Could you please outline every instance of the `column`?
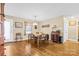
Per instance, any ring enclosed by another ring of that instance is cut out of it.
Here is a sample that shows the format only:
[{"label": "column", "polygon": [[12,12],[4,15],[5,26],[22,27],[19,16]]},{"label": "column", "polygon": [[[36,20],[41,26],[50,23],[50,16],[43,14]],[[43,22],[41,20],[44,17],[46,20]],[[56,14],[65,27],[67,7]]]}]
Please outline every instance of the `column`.
[{"label": "column", "polygon": [[0,3],[0,56],[3,56],[4,54],[4,24],[3,26],[4,22],[4,4],[2,3]]}]

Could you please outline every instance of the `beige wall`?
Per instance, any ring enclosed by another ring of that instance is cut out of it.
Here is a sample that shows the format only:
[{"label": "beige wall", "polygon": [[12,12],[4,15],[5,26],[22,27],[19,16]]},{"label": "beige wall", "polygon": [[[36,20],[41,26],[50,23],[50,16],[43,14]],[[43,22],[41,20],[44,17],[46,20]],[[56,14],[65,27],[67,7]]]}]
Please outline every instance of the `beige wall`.
[{"label": "beige wall", "polygon": [[[56,29],[58,29],[61,30],[61,36],[63,36],[63,40],[65,40],[65,37],[67,37],[66,34],[68,34],[68,37],[69,37],[70,33],[72,34],[73,33],[73,31],[72,32],[69,30],[71,27],[68,26],[67,24],[68,24],[68,21],[66,21],[66,23],[65,23],[65,20],[69,20],[69,19],[66,19],[64,20],[64,16],[59,16],[59,17],[52,18],[47,20],[46,21],[38,22],[38,28],[36,29],[34,28],[34,26],[33,26],[33,21],[29,20],[29,19],[23,19],[23,18],[13,17],[13,16],[8,16],[6,15],[6,19],[10,19],[9,21],[11,21],[12,31],[11,31],[11,34],[13,37],[11,37],[11,39],[15,39],[15,33],[21,32],[22,33],[22,37],[24,38],[22,40],[24,40],[27,39],[27,35],[24,36],[24,22],[26,22],[28,24],[29,23],[31,24],[32,27],[32,33],[36,33],[36,32],[43,32],[43,33],[49,34],[49,40],[51,40],[51,32],[52,30],[55,30],[51,28],[55,25],[58,27]],[[14,24],[15,24],[15,22],[22,22],[23,23],[23,27],[22,28],[15,28],[15,25]],[[45,28],[42,28],[42,25],[46,25],[46,24],[49,24],[50,25],[50,27],[45,27]],[[66,24],[68,27],[69,34],[67,33],[67,28],[66,29],[64,28],[65,25],[64,24]],[[78,30],[76,29],[75,33],[78,33]],[[78,34],[77,35],[75,34],[74,35],[76,35],[76,38],[75,39],[78,38]],[[72,29],[74,30],[75,28]],[[76,26],[78,28],[78,26]],[[71,38],[72,36],[70,36]],[[73,19],[72,19],[73,20]],[[75,20],[76,20],[76,19]],[[77,25],[78,25],[78,24]],[[66,34],[65,34],[66,33]],[[69,39],[69,38],[68,39]]]},{"label": "beige wall", "polygon": [[[40,32],[42,32],[50,35],[49,41],[51,38],[51,32],[53,29],[52,30],[53,25],[56,25],[58,30],[59,28],[61,30],[61,34],[63,37],[63,42],[65,42],[65,41],[70,39],[70,40],[74,41],[78,41],[78,18],[68,18],[67,16],[65,20],[65,16],[60,16],[58,17],[54,17],[56,18],[49,19],[46,21],[40,22],[39,27]],[[69,26],[69,22],[71,19],[72,21],[75,20],[76,22],[75,26]],[[48,24],[50,25],[50,27],[44,28],[42,28],[42,25],[45,25]]]},{"label": "beige wall", "polygon": [[[61,35],[63,36],[64,24],[63,16],[58,16],[60,17],[54,17],[56,18],[49,19],[46,21],[40,22],[39,27],[41,28],[38,30],[41,30],[39,31],[50,35],[49,40],[51,40],[51,31],[53,30],[55,30],[51,28],[55,25],[58,27],[56,29],[60,29],[61,31]],[[42,28],[42,25],[45,25],[48,24],[50,25],[50,27],[44,28]]]},{"label": "beige wall", "polygon": [[[27,39],[27,36],[24,36],[24,22],[27,22],[27,24],[30,23],[32,27],[32,33],[41,32],[51,35],[51,33],[53,25],[56,25],[58,29],[62,30],[61,31],[61,35],[63,35],[63,27],[64,27],[63,23],[64,25],[63,20],[63,16],[56,17],[51,19],[46,20],[48,21],[38,22],[38,26],[37,27],[39,28],[35,29],[33,25],[32,26],[33,23],[34,22],[27,19],[20,18],[6,15],[6,19],[11,19],[13,21],[12,26],[12,31],[13,37],[11,38],[15,39],[15,34],[19,32],[23,33],[22,34],[23,39],[21,40]],[[14,26],[15,22],[22,22],[23,24],[23,28],[15,28],[15,24]],[[47,24],[50,24],[50,27],[48,28],[43,28],[40,26],[45,25]],[[51,39],[51,38],[50,37],[50,39]]]},{"label": "beige wall", "polygon": [[40,30],[39,25],[40,25],[38,21],[37,24],[37,28],[36,30],[34,25],[32,25],[32,33],[36,34],[36,32],[40,32]]},{"label": "beige wall", "polygon": [[[28,25],[28,23],[32,25],[33,21],[28,20],[30,19],[25,19],[13,16],[10,16],[6,15],[6,18],[5,16],[6,20],[11,21],[11,30],[12,28],[11,32],[11,36],[12,34],[11,38],[14,42],[15,41],[15,37],[16,33],[21,33],[22,34],[22,38],[24,38],[20,40],[26,40],[27,39],[27,35],[24,35],[24,23],[25,21]],[[15,28],[15,22],[21,22],[23,26],[22,28]]]}]

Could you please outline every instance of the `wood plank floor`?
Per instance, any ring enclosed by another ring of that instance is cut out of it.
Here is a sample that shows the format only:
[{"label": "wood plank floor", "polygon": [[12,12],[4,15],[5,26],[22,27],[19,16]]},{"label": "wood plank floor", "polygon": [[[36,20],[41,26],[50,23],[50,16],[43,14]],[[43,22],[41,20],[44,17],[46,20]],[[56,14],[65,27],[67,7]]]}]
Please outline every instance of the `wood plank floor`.
[{"label": "wood plank floor", "polygon": [[79,43],[75,43],[75,42],[68,41],[63,44],[55,43],[51,42],[53,43],[44,43],[40,45],[42,46],[39,47],[34,45],[30,42],[26,41],[21,41],[17,42],[11,43],[6,43],[5,46],[6,50],[5,51],[5,55],[8,56],[79,56]]}]

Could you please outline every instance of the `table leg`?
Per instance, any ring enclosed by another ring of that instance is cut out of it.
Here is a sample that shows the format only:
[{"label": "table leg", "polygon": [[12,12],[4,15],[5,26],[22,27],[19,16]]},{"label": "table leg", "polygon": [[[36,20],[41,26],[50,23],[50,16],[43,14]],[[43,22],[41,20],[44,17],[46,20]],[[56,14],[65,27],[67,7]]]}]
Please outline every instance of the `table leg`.
[{"label": "table leg", "polygon": [[39,38],[38,36],[37,41],[37,47],[39,48],[40,43]]}]

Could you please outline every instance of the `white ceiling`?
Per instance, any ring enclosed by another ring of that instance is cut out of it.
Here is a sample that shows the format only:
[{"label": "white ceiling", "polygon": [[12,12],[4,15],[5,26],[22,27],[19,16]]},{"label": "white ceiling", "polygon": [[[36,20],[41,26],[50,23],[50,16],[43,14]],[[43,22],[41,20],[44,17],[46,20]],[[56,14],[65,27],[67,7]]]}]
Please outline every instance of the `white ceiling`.
[{"label": "white ceiling", "polygon": [[76,16],[77,15],[78,17],[79,13],[79,4],[75,3],[76,4],[73,4],[69,3],[71,4],[63,3],[64,4],[60,3],[6,3],[5,6],[5,14],[8,15],[15,16],[23,18],[30,19],[34,20],[34,16],[37,16],[37,21],[40,21],[52,18],[54,17],[63,15],[68,16],[68,15],[71,16]]}]

